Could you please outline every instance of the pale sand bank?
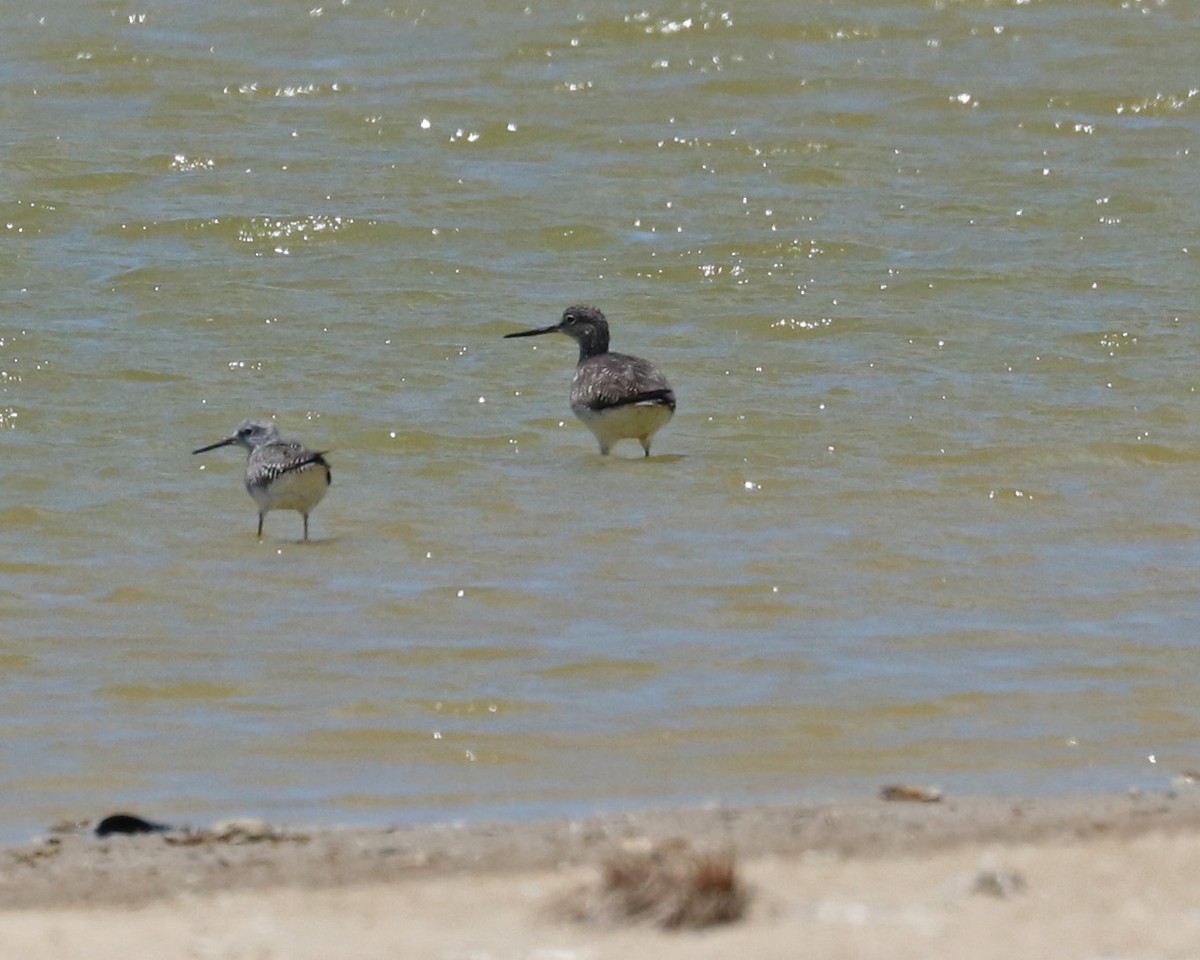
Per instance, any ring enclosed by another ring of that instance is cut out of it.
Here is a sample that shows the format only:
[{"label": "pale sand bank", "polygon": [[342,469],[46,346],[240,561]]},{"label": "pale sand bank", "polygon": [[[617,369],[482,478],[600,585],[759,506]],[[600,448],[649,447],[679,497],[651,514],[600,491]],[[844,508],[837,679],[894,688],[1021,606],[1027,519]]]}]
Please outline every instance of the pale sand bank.
[{"label": "pale sand bank", "polygon": [[[0,958],[209,958],[259,960],[432,957],[459,960],[600,960],[604,958],[853,957],[899,959],[913,957],[1200,957],[1200,795],[1182,794],[1036,800],[949,800],[936,804],[855,803],[813,806],[681,810],[541,823],[299,833],[253,842],[172,843],[160,835],[100,841],[86,835],[10,849],[0,855]],[[704,931],[664,932],[643,926],[599,928],[566,922],[554,907],[568,892],[596,881],[600,863],[614,851],[681,837],[700,848],[735,850],[739,872],[753,894],[744,920]]]}]

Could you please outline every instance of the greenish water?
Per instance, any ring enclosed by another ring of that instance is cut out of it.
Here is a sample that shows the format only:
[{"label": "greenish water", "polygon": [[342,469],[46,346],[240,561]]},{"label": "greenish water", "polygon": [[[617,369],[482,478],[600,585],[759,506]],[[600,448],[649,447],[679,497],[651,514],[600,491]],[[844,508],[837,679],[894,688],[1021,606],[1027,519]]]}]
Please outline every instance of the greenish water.
[{"label": "greenish water", "polygon": [[[0,18],[2,257],[0,261],[0,725],[4,746],[0,834],[19,838],[58,818],[127,809],[193,823],[238,813],[325,823],[554,814],[666,802],[861,795],[889,780],[935,781],[954,791],[1068,791],[1161,785],[1200,754],[1200,526],[1197,292],[1200,13],[1190,3],[1090,0],[794,2],[394,6],[375,1],[10,4]],[[566,406],[574,349],[566,339],[501,340],[582,300],[603,307],[617,348],[658,361],[675,386],[680,408],[645,462],[634,443],[605,460]],[[330,457],[335,481],[303,545],[296,514],[270,514],[262,544],[236,452],[188,453],[261,414]]]}]

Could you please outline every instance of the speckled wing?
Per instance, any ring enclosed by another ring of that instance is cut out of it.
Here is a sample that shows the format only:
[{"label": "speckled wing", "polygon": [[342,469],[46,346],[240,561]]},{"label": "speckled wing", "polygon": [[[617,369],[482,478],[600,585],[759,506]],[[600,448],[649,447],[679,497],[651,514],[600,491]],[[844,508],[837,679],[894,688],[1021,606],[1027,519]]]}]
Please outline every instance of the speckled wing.
[{"label": "speckled wing", "polygon": [[297,441],[281,441],[263,445],[255,449],[247,464],[246,487],[267,487],[283,476],[316,468],[324,470],[326,486],[332,483],[331,470],[322,453],[310,451]]},{"label": "speckled wing", "polygon": [[675,411],[675,396],[664,376],[649,362],[640,358],[618,353],[607,353],[587,360],[578,367],[572,385],[570,401],[573,409],[581,408],[596,412],[637,403],[656,403]]}]

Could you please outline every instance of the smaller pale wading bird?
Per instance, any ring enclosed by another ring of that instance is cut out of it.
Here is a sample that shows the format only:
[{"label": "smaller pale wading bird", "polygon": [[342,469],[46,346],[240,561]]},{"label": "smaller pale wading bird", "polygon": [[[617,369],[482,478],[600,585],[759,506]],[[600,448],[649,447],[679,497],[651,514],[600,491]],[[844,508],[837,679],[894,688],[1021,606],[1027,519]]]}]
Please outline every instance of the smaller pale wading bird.
[{"label": "smaller pale wading bird", "polygon": [[264,516],[272,510],[296,510],[302,515],[304,523],[304,540],[308,540],[308,516],[325,494],[331,482],[331,471],[324,452],[311,451],[297,441],[282,440],[273,422],[265,420],[246,420],[241,423],[233,435],[215,443],[194,450],[193,455],[230,445],[239,445],[248,451],[244,480],[246,489],[258,507],[258,539],[262,538]]},{"label": "smaller pale wading bird", "polygon": [[607,455],[617,441],[628,438],[638,439],[648,458],[653,435],[671,419],[676,407],[675,395],[662,373],[645,359],[609,351],[609,326],[602,312],[594,306],[577,305],[565,309],[559,324],[505,335],[506,338],[525,337],[557,332],[571,337],[579,344],[579,358],[570,393],[571,410],[595,435],[602,455]]}]

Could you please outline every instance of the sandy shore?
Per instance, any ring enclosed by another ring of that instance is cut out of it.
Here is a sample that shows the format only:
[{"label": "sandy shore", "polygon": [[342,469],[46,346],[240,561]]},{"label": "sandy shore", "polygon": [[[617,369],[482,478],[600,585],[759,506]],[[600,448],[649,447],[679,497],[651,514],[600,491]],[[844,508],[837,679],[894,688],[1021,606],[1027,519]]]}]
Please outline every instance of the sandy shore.
[{"label": "sandy shore", "polygon": [[[209,830],[98,839],[89,830],[63,831],[0,853],[0,956],[25,958],[282,960],[427,957],[451,960],[597,960],[601,958],[874,957],[1200,957],[1200,790],[1174,794],[1034,800],[945,799],[937,803],[871,802],[789,807],[704,808],[548,822],[367,830],[288,831],[245,820]],[[664,931],[645,921],[578,922],[563,907],[597,895],[606,862],[685,846],[731,854],[749,904],[742,920],[701,930]]]}]

